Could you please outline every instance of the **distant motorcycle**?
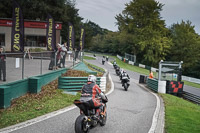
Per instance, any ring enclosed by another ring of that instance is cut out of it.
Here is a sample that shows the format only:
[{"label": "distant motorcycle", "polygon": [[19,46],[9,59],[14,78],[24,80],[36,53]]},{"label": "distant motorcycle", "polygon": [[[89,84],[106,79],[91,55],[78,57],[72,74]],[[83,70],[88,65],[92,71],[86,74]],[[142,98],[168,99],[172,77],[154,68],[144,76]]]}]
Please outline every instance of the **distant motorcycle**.
[{"label": "distant motorcycle", "polygon": [[102,126],[104,126],[106,123],[107,117],[106,106],[106,102],[107,104],[108,100],[106,96],[105,95],[106,99],[104,101],[102,98],[102,103],[104,103],[105,105],[103,109],[104,110],[101,110],[102,113],[98,116],[94,115],[96,114],[96,109],[91,107],[88,101],[87,102],[79,100],[75,100],[74,103],[77,107],[79,107],[81,111],[80,111],[81,113],[77,118],[75,122],[75,132],[78,133],[88,133],[91,127],[94,127],[98,125],[98,123]]},{"label": "distant motorcycle", "polygon": [[103,61],[102,59],[102,65],[106,64],[105,63],[104,59]]},{"label": "distant motorcycle", "polygon": [[120,74],[120,67],[117,66],[115,70],[118,77]]},{"label": "distant motorcycle", "polygon": [[122,86],[124,87],[125,91],[127,91],[129,86],[130,86],[130,81],[128,77],[122,77]]}]

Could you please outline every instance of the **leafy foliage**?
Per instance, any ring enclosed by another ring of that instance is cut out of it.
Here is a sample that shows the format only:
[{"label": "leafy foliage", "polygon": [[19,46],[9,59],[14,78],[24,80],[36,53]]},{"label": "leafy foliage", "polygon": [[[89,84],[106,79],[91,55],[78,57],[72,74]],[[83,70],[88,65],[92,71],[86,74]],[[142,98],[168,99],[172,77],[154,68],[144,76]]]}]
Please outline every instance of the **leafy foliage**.
[{"label": "leafy foliage", "polygon": [[200,78],[199,70],[200,68],[199,61],[200,63],[200,38],[198,34],[196,32],[195,34],[194,26],[192,26],[190,21],[185,21],[187,22],[182,21],[181,23],[174,24],[170,27],[170,31],[171,37],[173,41],[173,45],[172,45],[170,54],[169,55],[169,60],[176,61],[183,61],[183,66],[184,72],[185,74]]},{"label": "leafy foliage", "polygon": [[165,24],[164,20],[161,20],[160,13],[161,10],[163,5],[153,0],[134,0],[127,4],[126,5],[126,6],[122,13],[116,16],[117,22],[119,26],[119,31],[121,32],[122,36],[125,34],[127,39],[125,40],[129,40],[128,44],[132,47],[132,51],[135,55],[139,54],[143,54],[143,58],[139,58],[140,61],[145,63],[146,64],[154,66],[162,59],[165,59],[166,54],[167,54],[170,47],[171,42],[168,38],[167,36],[168,30],[165,26]]}]

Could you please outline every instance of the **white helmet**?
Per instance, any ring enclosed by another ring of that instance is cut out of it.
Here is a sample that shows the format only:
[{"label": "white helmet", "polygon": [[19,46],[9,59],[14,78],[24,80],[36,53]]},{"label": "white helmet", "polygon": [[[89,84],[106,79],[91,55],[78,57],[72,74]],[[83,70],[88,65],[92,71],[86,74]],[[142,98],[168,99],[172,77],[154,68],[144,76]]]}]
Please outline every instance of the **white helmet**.
[{"label": "white helmet", "polygon": [[86,81],[91,82],[96,82],[96,76],[92,75],[89,75],[88,78],[88,80]]}]

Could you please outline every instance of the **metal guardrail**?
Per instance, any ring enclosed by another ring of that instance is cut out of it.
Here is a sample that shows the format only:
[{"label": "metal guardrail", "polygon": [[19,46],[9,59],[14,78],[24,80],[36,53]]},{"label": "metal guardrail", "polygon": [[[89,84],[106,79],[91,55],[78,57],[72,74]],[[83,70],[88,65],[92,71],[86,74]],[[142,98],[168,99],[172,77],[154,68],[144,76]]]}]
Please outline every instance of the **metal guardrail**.
[{"label": "metal guardrail", "polygon": [[195,95],[188,92],[183,91],[182,95],[184,99],[188,100],[199,105],[200,105],[200,96]]}]

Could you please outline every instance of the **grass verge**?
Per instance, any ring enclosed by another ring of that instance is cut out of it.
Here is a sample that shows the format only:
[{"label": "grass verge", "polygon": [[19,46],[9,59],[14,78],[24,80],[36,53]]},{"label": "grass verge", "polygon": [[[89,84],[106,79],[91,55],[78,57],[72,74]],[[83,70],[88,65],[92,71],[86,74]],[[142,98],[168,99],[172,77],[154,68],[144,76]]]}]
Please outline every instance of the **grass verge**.
[{"label": "grass verge", "polygon": [[3,128],[9,126],[32,119],[37,117],[63,108],[73,104],[73,101],[80,98],[80,94],[79,92],[76,96],[62,93],[62,90],[58,89],[57,88],[58,81],[56,80],[49,83],[49,84],[42,87],[42,91],[40,93],[36,94],[27,94],[18,98],[13,100],[10,108],[0,110],[0,128]]},{"label": "grass verge", "polygon": [[183,81],[185,85],[191,86],[196,88],[200,88],[200,84],[195,83],[187,81],[183,80],[185,81]]},{"label": "grass verge", "polygon": [[132,71],[143,74],[148,75],[149,75],[149,70],[135,66],[125,63],[117,58],[118,57],[115,57],[116,61],[119,66],[119,67]]},{"label": "grass verge", "polygon": [[84,56],[83,58],[87,60],[96,60],[96,58],[88,56]]},{"label": "grass verge", "polygon": [[166,94],[161,94],[162,98],[164,99],[165,105],[165,132],[168,133],[199,133],[200,131],[200,106],[199,106],[187,101],[172,95]]},{"label": "grass verge", "polygon": [[[106,71],[102,68],[95,65],[89,63],[85,61],[84,62],[88,67],[90,69],[93,71],[96,71],[97,73],[98,78],[99,77],[103,76],[103,75],[105,72]],[[102,72],[95,70],[97,69],[92,68],[93,66],[94,67],[102,71]],[[92,66],[92,67],[91,67],[91,66]]]}]

